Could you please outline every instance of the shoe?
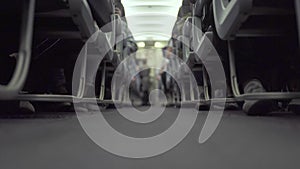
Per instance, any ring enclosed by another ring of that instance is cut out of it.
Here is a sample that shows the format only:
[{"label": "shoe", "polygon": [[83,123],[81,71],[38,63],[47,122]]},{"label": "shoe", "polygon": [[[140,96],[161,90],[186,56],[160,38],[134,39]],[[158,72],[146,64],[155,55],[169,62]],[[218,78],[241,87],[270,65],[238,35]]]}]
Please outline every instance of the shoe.
[{"label": "shoe", "polygon": [[238,104],[236,103],[226,103],[225,106],[225,110],[239,110],[240,108]]},{"label": "shoe", "polygon": [[243,110],[247,115],[252,116],[266,115],[276,110],[277,108],[277,102],[272,100],[256,100],[252,101],[245,101],[244,105],[243,106]]},{"label": "shoe", "polygon": [[28,101],[20,101],[19,104],[19,111],[23,113],[30,114],[35,113],[36,111],[34,106]]},{"label": "shoe", "polygon": [[[56,110],[54,111],[69,112],[74,112],[74,108],[72,103],[68,102],[62,102],[60,103],[56,103]],[[64,95],[68,95],[69,94],[65,84],[58,86],[54,89],[53,93]]]},{"label": "shoe", "polygon": [[[35,104],[36,107],[38,112],[74,112],[74,108],[72,103],[70,102],[39,102]],[[51,94],[62,95],[68,95],[68,92],[65,86],[66,85],[60,85],[56,87],[50,91],[47,92]]]},{"label": "shoe", "polygon": [[73,104],[69,102],[38,102],[36,103],[35,104],[35,105],[37,109],[38,112],[61,112],[59,113],[64,112],[74,112]]},{"label": "shoe", "polygon": [[[83,101],[80,103],[76,103],[76,111],[81,112],[98,112],[99,110],[99,105],[94,103],[90,103]],[[93,98],[97,97],[95,95],[95,86],[91,84],[86,84],[86,85],[83,98]]]},{"label": "shoe", "polygon": [[[278,109],[278,105],[277,101],[271,100],[246,100],[243,105],[243,110],[247,115],[251,116],[262,115],[266,115],[271,112],[277,109]],[[254,79],[247,83],[244,88],[244,93],[257,93],[264,92],[266,91],[263,86],[259,80]]]},{"label": "shoe", "polygon": [[[290,101],[287,106],[289,112],[292,112],[296,114],[300,115],[300,99],[294,99]],[[300,91],[300,81],[297,79],[291,79],[288,85],[288,91],[291,92],[296,92]]]},{"label": "shoe", "polygon": [[288,105],[288,111],[291,112],[295,113],[296,114],[300,115],[300,99],[293,99]]}]

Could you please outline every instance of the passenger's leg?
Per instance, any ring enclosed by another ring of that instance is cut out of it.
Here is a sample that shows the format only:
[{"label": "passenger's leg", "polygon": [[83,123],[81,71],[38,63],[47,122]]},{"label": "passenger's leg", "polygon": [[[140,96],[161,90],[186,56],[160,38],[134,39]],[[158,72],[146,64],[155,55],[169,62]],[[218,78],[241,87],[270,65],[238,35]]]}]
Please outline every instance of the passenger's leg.
[{"label": "passenger's leg", "polygon": [[[235,52],[237,63],[236,61],[238,77],[242,89],[244,93],[260,93],[262,92],[280,90],[281,86],[279,82],[279,75],[277,71],[273,71],[279,69],[278,58],[280,58],[272,48],[274,44],[270,40],[266,41],[263,39],[244,39],[235,41],[235,46],[236,54]],[[249,115],[262,115],[273,111],[278,108],[278,102],[271,100],[246,100],[243,106],[243,110]]]},{"label": "passenger's leg", "polygon": [[161,75],[161,80],[163,85],[163,89],[166,93],[167,91],[167,73],[165,72],[164,71]]},{"label": "passenger's leg", "polygon": [[[30,75],[30,83],[26,86],[34,93],[44,93],[62,95],[71,95],[71,91],[72,81],[72,74],[74,65],[79,52],[82,46],[82,42],[78,41],[70,40],[60,40],[57,44],[46,50],[43,49],[35,52],[35,59],[32,64],[33,68]],[[59,102],[55,103],[43,103],[35,104],[36,107],[42,111],[73,111],[71,103],[67,102]],[[46,45],[46,49],[49,47]],[[73,49],[71,50],[65,50],[67,49]]]},{"label": "passenger's leg", "polygon": [[[288,91],[293,92],[300,92],[300,66],[299,68],[300,62],[299,44],[298,40],[295,39],[293,40],[294,39],[290,40],[290,49],[287,50],[291,52],[290,55],[293,57],[290,57],[288,70],[289,70],[288,74],[287,75],[289,81],[288,82],[287,87]],[[293,99],[288,105],[288,110],[297,114],[300,114],[300,99]]]}]

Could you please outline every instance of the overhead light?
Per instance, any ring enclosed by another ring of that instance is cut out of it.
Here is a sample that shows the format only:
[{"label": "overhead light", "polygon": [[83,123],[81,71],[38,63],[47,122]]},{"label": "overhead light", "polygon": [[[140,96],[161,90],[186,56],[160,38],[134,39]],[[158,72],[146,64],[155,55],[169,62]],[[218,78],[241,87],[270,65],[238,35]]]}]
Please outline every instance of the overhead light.
[{"label": "overhead light", "polygon": [[[163,35],[156,33],[140,32],[142,33],[134,34],[133,35],[135,40],[138,42],[153,41],[157,42],[158,41],[162,42],[163,41],[167,41],[172,37],[169,35]],[[154,46],[154,43],[153,44]]]},{"label": "overhead light", "polygon": [[160,42],[155,42],[154,47],[157,48],[162,48],[166,45],[164,43]]},{"label": "overhead light", "polygon": [[[136,40],[140,42],[145,41],[168,41],[170,38],[172,33],[173,27],[177,19],[177,15],[179,10],[179,8],[182,4],[182,0],[122,0],[126,13],[126,18],[128,23],[128,27],[129,27]],[[135,37],[137,34],[144,34],[144,36]],[[149,8],[150,5],[153,8]],[[153,34],[149,34],[150,31]],[[163,34],[163,36],[160,35]]]},{"label": "overhead light", "polygon": [[145,42],[138,42],[137,45],[139,48],[144,48],[146,46]]}]

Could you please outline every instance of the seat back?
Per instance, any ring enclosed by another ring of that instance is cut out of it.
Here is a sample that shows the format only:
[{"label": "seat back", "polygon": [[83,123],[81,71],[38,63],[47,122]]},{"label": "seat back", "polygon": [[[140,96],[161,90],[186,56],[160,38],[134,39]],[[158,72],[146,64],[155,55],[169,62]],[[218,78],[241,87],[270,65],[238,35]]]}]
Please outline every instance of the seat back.
[{"label": "seat back", "polygon": [[87,39],[88,38],[99,29],[94,19],[88,3],[84,0],[80,1],[76,0],[69,0],[70,12],[73,17],[72,17],[75,24],[77,25],[83,39]]},{"label": "seat back", "polygon": [[189,57],[191,51],[191,47],[192,37],[193,39],[192,34],[192,17],[190,17],[185,20],[182,30],[183,44],[182,50],[183,52],[183,60],[186,61]]},{"label": "seat back", "polygon": [[100,28],[105,25],[111,22],[111,17],[114,12],[113,0],[87,0],[90,5],[90,6],[93,16],[97,23]]},{"label": "seat back", "polygon": [[109,1],[103,0],[103,7],[99,3],[92,0],[71,0],[67,1],[57,0],[48,0],[46,1],[37,1],[36,18],[36,24],[37,35],[42,38],[44,37],[63,38],[81,39],[86,40],[102,26],[106,23],[108,23],[111,21],[112,7],[106,9],[102,11],[99,9],[103,9],[104,6],[112,6],[112,3]]},{"label": "seat back", "polygon": [[216,29],[220,38],[226,40],[233,39],[236,37],[251,36],[255,37],[262,36],[275,36],[287,34],[293,31],[295,27],[295,15],[293,1],[277,0],[270,1],[266,0],[246,0],[240,1],[234,0],[229,2],[224,0],[213,0],[214,4],[213,8],[214,12],[214,17]]}]

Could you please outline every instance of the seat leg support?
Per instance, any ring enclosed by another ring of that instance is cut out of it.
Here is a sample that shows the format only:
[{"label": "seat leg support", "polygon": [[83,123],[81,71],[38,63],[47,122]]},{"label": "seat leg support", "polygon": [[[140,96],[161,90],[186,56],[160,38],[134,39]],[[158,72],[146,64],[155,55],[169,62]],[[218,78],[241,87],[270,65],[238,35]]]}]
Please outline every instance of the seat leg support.
[{"label": "seat leg support", "polygon": [[34,14],[35,8],[35,0],[24,0],[23,3],[22,15],[21,32],[20,44],[17,59],[16,67],[11,80],[10,81],[7,86],[1,85],[0,86],[0,99],[15,99],[23,87],[27,78],[28,73],[30,65],[31,55],[32,42],[33,32]]},{"label": "seat leg support", "polygon": [[231,81],[231,86],[234,97],[239,97],[241,96],[239,87],[237,75],[236,70],[234,48],[233,50],[232,42],[230,41],[228,41],[229,58],[230,73]]}]

